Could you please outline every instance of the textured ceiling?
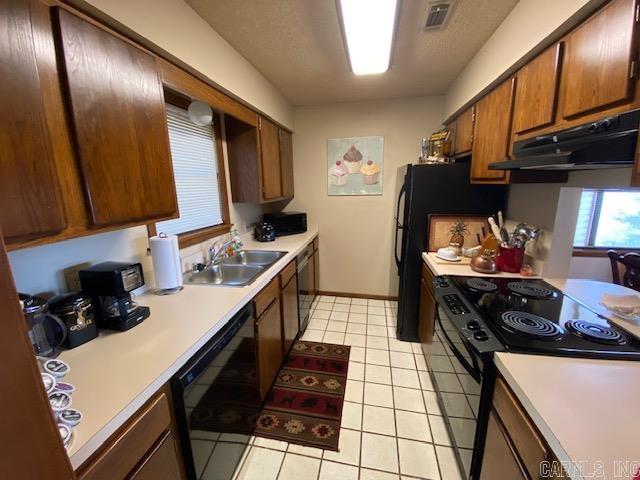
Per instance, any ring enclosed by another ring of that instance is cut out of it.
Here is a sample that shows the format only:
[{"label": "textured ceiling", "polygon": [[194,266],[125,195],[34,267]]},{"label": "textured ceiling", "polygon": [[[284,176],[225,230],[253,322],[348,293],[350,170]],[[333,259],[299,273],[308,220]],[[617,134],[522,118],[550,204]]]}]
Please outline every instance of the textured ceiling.
[{"label": "textured ceiling", "polygon": [[335,1],[330,0],[184,0],[226,40],[265,76],[295,105],[313,105],[338,102],[419,96],[443,94],[448,87],[516,4],[518,0],[458,0],[445,28],[437,31],[426,31],[422,29],[426,18],[428,0],[401,0],[397,31],[390,70],[384,74],[368,76],[356,76],[351,74],[344,48]]}]

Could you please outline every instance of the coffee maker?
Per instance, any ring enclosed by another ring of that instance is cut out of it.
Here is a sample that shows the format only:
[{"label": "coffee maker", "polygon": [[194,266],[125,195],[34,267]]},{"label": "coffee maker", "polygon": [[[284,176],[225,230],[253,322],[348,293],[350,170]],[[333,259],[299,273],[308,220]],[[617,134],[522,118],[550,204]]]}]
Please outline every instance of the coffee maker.
[{"label": "coffee maker", "polygon": [[149,307],[139,305],[133,300],[130,292],[144,285],[143,271],[140,263],[104,262],[79,271],[80,282],[83,291],[94,297],[97,307],[98,326],[102,328],[123,331],[130,329],[140,323],[150,315]]}]

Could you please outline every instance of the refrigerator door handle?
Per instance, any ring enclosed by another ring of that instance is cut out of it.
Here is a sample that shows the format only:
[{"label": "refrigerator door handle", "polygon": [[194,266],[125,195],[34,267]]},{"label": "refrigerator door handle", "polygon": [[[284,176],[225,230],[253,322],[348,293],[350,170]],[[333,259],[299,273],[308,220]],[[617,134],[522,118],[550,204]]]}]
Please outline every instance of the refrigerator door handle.
[{"label": "refrigerator door handle", "polygon": [[[400,274],[400,270],[401,260],[398,256],[398,232],[402,231],[404,237],[404,226],[400,223],[399,214],[402,196],[405,195],[406,191],[405,185],[403,185],[399,193],[396,214],[395,238],[394,249],[394,254],[395,260],[398,270],[398,274]],[[403,241],[403,238],[400,240]]]}]

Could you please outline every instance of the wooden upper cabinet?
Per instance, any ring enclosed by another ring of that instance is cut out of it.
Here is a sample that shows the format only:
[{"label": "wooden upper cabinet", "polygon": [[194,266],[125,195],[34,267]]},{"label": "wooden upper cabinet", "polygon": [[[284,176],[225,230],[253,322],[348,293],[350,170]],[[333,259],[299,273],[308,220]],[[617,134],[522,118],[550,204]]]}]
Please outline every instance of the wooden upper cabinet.
[{"label": "wooden upper cabinet", "polygon": [[475,112],[475,106],[472,106],[466,110],[459,116],[458,116],[454,122],[454,146],[453,151],[454,155],[457,155],[470,152],[472,150],[473,134],[473,128]]},{"label": "wooden upper cabinet", "polygon": [[0,88],[0,104],[2,111],[0,122],[0,214],[0,223],[7,243],[53,234],[65,229],[66,223],[57,174],[54,165],[53,152],[55,139],[50,135],[46,123],[43,94],[41,88],[31,22],[29,1],[7,0],[0,3],[0,76],[2,80]]},{"label": "wooden upper cabinet", "polygon": [[513,107],[513,94],[516,80],[512,78],[504,82],[480,100],[475,104],[475,118],[471,165],[471,183],[508,183],[510,177],[504,170],[488,170],[488,164],[503,161],[507,158],[510,144],[510,131]]},{"label": "wooden upper cabinet", "polygon": [[292,134],[263,117],[257,117],[257,127],[227,114],[225,118],[227,149],[231,182],[232,198],[234,202],[266,203],[294,197],[293,185]]},{"label": "wooden upper cabinet", "polygon": [[562,75],[563,100],[562,115],[566,118],[605,107],[629,99],[632,94],[635,74],[632,65],[637,50],[634,33],[636,22],[636,0],[613,0],[567,36]]},{"label": "wooden upper cabinet", "polygon": [[261,163],[262,189],[262,195],[264,200],[272,200],[282,197],[282,186],[279,141],[279,130],[277,126],[270,121],[260,118],[259,122]]},{"label": "wooden upper cabinet", "polygon": [[563,44],[558,42],[557,44],[543,52],[523,67],[517,73],[517,86],[515,94],[513,121],[513,132],[517,134],[533,129],[542,127],[551,124],[555,121],[555,114],[560,73],[560,63]]},{"label": "wooden upper cabinet", "polygon": [[154,57],[120,38],[62,9],[57,9],[60,37],[60,45],[64,66],[78,158],[93,225],[100,226],[176,217],[178,212],[168,136],[163,92]]},{"label": "wooden upper cabinet", "polygon": [[293,158],[292,134],[284,129],[279,129],[280,166],[281,168],[282,196],[286,198],[293,198],[294,194]]}]

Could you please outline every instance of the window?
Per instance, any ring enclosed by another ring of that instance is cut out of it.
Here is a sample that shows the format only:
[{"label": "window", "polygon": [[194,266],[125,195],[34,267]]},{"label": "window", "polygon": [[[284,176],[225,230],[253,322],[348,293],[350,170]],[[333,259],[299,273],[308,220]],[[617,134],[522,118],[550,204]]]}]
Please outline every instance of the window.
[{"label": "window", "polygon": [[640,192],[629,191],[584,190],[582,193],[574,240],[574,247],[601,248],[635,248],[640,247]]},{"label": "window", "polygon": [[[159,222],[155,224],[157,232],[180,235],[181,247],[201,241],[212,236],[213,227],[227,224],[226,202],[223,175],[219,175],[219,149],[217,144],[220,140],[215,135],[215,125],[199,126],[191,121],[186,110],[174,105],[166,104],[169,137],[179,212],[179,218]],[[198,237],[189,243],[182,241],[186,238],[193,238],[195,233],[204,233],[203,238]]]}]

